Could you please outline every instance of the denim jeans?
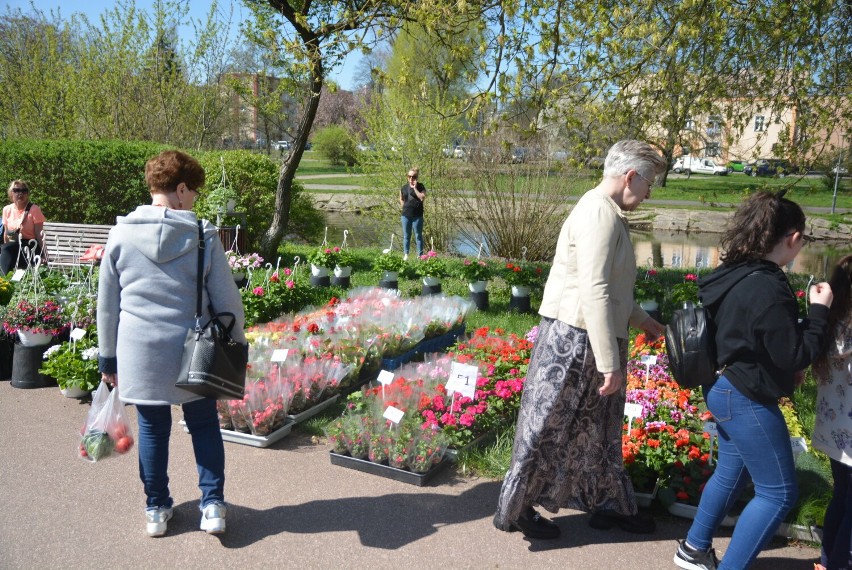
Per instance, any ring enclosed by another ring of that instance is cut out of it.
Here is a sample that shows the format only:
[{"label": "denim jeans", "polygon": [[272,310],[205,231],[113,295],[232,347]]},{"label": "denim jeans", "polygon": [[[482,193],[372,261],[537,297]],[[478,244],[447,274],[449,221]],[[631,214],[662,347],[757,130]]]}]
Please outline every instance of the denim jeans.
[{"label": "denim jeans", "polygon": [[[169,439],[172,427],[171,405],[137,405],[138,426],[139,470],[147,500],[147,508],[170,507],[174,504],[168,486]],[[213,502],[224,502],[224,447],[219,425],[215,399],[203,398],[182,405],[185,421],[191,436],[199,478],[199,487],[202,493],[201,509]]]},{"label": "denim jeans", "polygon": [[828,570],[835,570],[852,568],[852,466],[830,459],[834,485],[834,490],[832,500],[826,512],[824,521],[821,562]]},{"label": "denim jeans", "polygon": [[422,237],[423,224],[423,216],[415,217],[401,216],[401,220],[403,232],[403,252],[406,256],[409,252],[410,246],[412,229],[414,232],[418,256],[424,255],[423,236]]},{"label": "denim jeans", "polygon": [[719,569],[742,569],[748,567],[775,533],[779,525],[797,500],[798,489],[788,429],[777,403],[762,404],[745,397],[723,375],[704,396],[716,422],[719,434],[719,446],[717,466],[702,494],[697,515],[687,535],[688,544],[700,549],[710,549],[714,533],[750,478],[754,483],[755,495],[741,514]]}]

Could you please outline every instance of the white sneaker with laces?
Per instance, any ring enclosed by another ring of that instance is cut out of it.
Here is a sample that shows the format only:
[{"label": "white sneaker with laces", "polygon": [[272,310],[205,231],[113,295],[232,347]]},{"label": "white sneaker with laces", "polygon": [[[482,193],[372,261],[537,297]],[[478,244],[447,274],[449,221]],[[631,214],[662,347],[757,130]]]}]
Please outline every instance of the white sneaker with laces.
[{"label": "white sneaker with laces", "polygon": [[168,521],[173,517],[173,507],[159,507],[146,510],[146,530],[149,537],[160,537],[166,534]]},{"label": "white sneaker with laces", "polygon": [[226,508],[224,504],[217,502],[209,504],[202,509],[202,516],[200,526],[201,530],[205,531],[209,534],[220,534],[225,532],[226,528]]}]

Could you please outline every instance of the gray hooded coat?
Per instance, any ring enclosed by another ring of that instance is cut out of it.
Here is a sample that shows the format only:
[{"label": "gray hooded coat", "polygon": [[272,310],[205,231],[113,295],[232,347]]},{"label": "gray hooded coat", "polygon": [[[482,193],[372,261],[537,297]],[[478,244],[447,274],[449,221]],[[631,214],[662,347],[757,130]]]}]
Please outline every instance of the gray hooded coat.
[{"label": "gray hooded coat", "polygon": [[[199,399],[197,395],[176,387],[187,330],[195,327],[196,285],[198,242],[197,218],[193,212],[144,205],[125,217],[118,217],[116,225],[110,232],[100,269],[97,317],[100,370],[107,373],[117,372],[121,398],[126,403],[149,405],[179,404]],[[240,294],[232,277],[216,227],[207,220],[203,222],[205,245],[202,325],[210,319],[209,308],[211,304],[217,313],[230,312],[237,318],[231,335],[236,341],[244,343],[244,312]]]}]

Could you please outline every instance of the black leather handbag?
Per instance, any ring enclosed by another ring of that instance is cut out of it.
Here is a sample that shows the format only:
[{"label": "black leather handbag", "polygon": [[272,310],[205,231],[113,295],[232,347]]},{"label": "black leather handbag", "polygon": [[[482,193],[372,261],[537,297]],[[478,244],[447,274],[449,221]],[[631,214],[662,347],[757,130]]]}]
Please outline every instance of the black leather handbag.
[{"label": "black leather handbag", "polygon": [[[231,313],[223,313],[215,314],[211,306],[211,319],[201,327],[202,306],[203,262],[205,246],[201,221],[198,222],[199,242],[196,313],[196,326],[188,331],[185,341],[180,376],[175,386],[208,398],[230,400],[243,398],[245,386],[247,359],[247,346],[234,340],[230,335],[235,323],[235,316]],[[221,320],[230,316],[230,324],[225,326]]]}]

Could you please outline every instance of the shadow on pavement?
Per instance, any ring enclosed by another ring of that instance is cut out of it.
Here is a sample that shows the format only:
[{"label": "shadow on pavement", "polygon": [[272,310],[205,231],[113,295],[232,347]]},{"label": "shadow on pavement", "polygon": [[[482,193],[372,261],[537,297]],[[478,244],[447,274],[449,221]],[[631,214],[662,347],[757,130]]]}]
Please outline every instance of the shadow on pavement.
[{"label": "shadow on pavement", "polygon": [[[228,532],[221,537],[222,545],[228,548],[243,548],[270,536],[286,532],[315,534],[331,532],[357,531],[362,545],[393,550],[435,533],[439,527],[481,519],[493,515],[500,486],[500,482],[484,482],[456,496],[436,493],[417,494],[398,493],[375,497],[356,497],[328,500],[319,500],[291,506],[278,506],[263,511],[229,504]],[[183,513],[184,504],[177,508]],[[179,526],[175,532],[183,532]]]}]

